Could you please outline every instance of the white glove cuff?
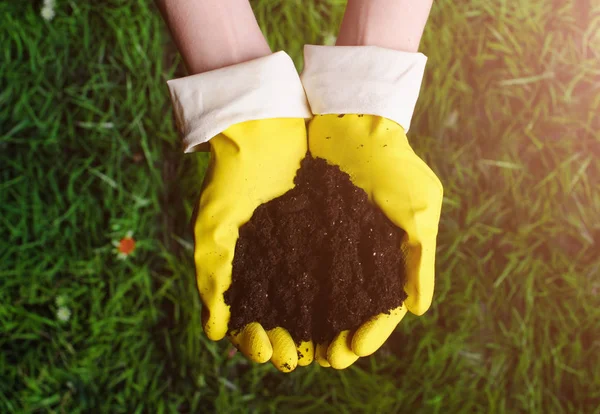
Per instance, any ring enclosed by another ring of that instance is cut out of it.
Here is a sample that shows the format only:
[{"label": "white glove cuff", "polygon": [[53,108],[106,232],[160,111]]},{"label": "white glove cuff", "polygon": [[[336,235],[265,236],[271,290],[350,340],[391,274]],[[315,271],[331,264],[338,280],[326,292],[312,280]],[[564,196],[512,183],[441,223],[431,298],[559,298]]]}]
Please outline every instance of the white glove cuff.
[{"label": "white glove cuff", "polygon": [[285,52],[278,52],[271,55],[231,66],[178,79],[168,81],[177,126],[183,138],[184,152],[194,152],[197,147],[234,124],[252,120],[275,118],[308,118],[312,117],[300,79],[291,59]]},{"label": "white glove cuff", "polygon": [[427,58],[422,53],[411,53],[371,46],[321,46],[305,45],[304,50],[305,65],[301,78],[313,114],[341,114],[348,113],[377,115],[395,121],[408,131],[420,89]]}]

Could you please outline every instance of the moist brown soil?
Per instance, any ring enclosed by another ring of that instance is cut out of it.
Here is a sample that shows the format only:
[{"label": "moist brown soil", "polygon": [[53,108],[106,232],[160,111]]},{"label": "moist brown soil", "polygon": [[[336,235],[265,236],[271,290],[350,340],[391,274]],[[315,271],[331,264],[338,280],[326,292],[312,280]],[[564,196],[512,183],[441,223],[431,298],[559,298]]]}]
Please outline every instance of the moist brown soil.
[{"label": "moist brown soil", "polygon": [[389,221],[379,209],[369,202],[367,194],[351,182],[349,175],[324,160],[308,154],[297,173],[294,188],[283,195],[258,207],[249,222],[241,227],[233,262],[232,285],[225,293],[225,301],[231,308],[230,331],[235,331],[256,320],[267,330],[280,326],[288,330],[296,342],[311,340],[320,343],[332,340],[340,331],[355,329],[375,314],[386,313],[402,304],[406,297],[404,286],[406,277],[404,262],[400,248],[404,232]]}]

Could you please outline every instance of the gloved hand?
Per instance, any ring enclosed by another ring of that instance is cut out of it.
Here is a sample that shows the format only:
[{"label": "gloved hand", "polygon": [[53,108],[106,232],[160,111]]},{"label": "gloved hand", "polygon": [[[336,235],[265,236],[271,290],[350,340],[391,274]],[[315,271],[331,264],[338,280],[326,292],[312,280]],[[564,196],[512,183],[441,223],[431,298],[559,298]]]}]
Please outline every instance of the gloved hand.
[{"label": "gloved hand", "polygon": [[[249,220],[258,206],[284,194],[294,186],[293,180],[307,149],[306,132],[304,118],[290,119],[272,119],[249,121],[232,126],[210,140],[211,150],[211,161],[199,203],[194,229],[195,241],[195,257],[198,287],[203,304],[203,321],[205,333],[211,340],[220,340],[227,334],[230,315],[229,305],[225,304],[223,294],[229,288],[232,278],[232,263],[240,227]],[[230,338],[243,354],[253,361],[261,363],[270,360],[280,371],[291,371],[298,365],[308,365],[313,361],[312,343],[301,343],[303,357],[299,360],[296,345],[288,332],[280,327],[266,332],[259,323],[255,322],[244,327],[241,331]]]},{"label": "gloved hand", "polygon": [[[219,340],[227,335],[230,316],[229,306],[225,304],[223,294],[230,286],[232,279],[232,263],[240,227],[249,220],[258,206],[284,194],[294,186],[293,180],[307,149],[305,119],[312,117],[306,99],[305,93],[291,58],[282,51],[257,59],[174,80],[168,82],[178,128],[181,132],[185,152],[191,152],[209,143],[211,151],[211,158],[197,209],[194,227],[196,272],[198,289],[203,303],[203,323],[206,334],[211,340]],[[313,359],[312,343],[302,344],[303,356],[299,362],[296,345],[287,331],[278,327],[267,332],[259,323],[251,323],[229,339],[250,359],[261,363],[270,360],[279,370],[291,371],[298,365],[308,365]]]},{"label": "gloved hand", "polygon": [[369,197],[393,223],[405,231],[405,239],[398,252],[405,256],[407,267],[407,282],[405,289],[408,296],[403,306],[393,310],[389,314],[381,314],[366,322],[354,332],[343,331],[329,344],[316,344],[315,359],[322,365],[341,369],[349,366],[361,356],[366,356],[374,352],[384,343],[408,310],[417,315],[423,314],[430,306],[433,294],[435,247],[443,193],[442,185],[433,172],[411,149],[406,136],[419,93],[427,58],[422,54],[388,49],[375,46],[335,47],[305,45],[305,67],[301,77],[314,118],[309,123],[309,149],[313,156],[323,158],[348,174],[355,185],[364,189]]},{"label": "gloved hand", "polygon": [[381,116],[351,114],[343,115],[317,115],[309,122],[309,148],[313,156],[322,158],[349,174],[354,184],[366,191],[370,200],[380,208],[392,222],[406,232],[405,240],[399,254],[405,255],[407,266],[407,283],[405,289],[408,297],[403,305],[388,314],[380,314],[365,323],[354,332],[343,331],[329,344],[317,344],[315,357],[320,365],[340,369],[348,367],[360,357],[372,354],[386,341],[408,310],[417,315],[423,314],[431,305],[434,283],[434,267],[436,239],[441,210],[443,189],[439,180],[429,167],[415,154],[408,142],[403,128],[395,122]]}]

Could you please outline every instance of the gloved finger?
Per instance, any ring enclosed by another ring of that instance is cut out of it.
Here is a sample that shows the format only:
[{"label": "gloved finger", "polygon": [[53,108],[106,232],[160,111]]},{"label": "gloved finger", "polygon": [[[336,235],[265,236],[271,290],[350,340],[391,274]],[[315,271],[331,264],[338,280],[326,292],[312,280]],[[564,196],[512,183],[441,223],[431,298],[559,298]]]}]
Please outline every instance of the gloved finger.
[{"label": "gloved finger", "polygon": [[416,245],[410,244],[406,244],[403,248],[405,259],[407,275],[407,281],[405,285],[405,291],[408,296],[405,301],[406,308],[412,313],[416,315],[421,315],[427,311],[431,304],[433,296],[435,268],[436,235],[420,235],[420,243]]},{"label": "gloved finger", "polygon": [[339,333],[334,339],[327,350],[327,359],[328,361],[334,369],[344,369],[348,367],[358,360],[359,357],[351,350],[351,342],[352,336],[351,331],[347,330]]},{"label": "gloved finger", "polygon": [[327,359],[327,352],[329,345],[328,343],[324,343],[322,344],[317,344],[315,352],[315,358],[318,364],[322,367],[329,367],[331,366],[328,360]]},{"label": "gloved finger", "polygon": [[[210,340],[217,341],[223,339],[227,333],[230,316],[230,307],[225,302],[223,298],[223,294],[229,287],[231,283],[231,259],[232,253],[223,250],[218,254],[210,255],[204,250],[197,249],[195,256],[196,263],[200,262],[205,263],[206,268],[197,266],[197,273],[198,287],[203,304],[202,313],[202,322],[205,333]],[[207,245],[207,241],[196,241],[196,246]],[[212,269],[210,275],[206,275],[207,269]]]},{"label": "gloved finger", "polygon": [[[381,209],[391,221],[406,232],[402,247],[402,252],[405,258],[407,277],[405,291],[408,296],[405,302],[406,308],[411,312],[417,315],[421,315],[430,307],[433,295],[435,266],[436,241],[443,197],[443,189],[439,180],[422,160],[415,155],[409,153],[400,159],[398,164],[407,169],[404,172],[400,167],[396,173],[389,174],[396,178],[393,182],[389,180],[381,180],[379,188],[373,192],[373,200]],[[402,192],[395,191],[399,179],[405,184]],[[413,175],[406,175],[411,171]],[[409,199],[410,203],[405,202]]]},{"label": "gloved finger", "polygon": [[273,351],[271,359],[272,364],[281,372],[290,372],[294,370],[298,363],[298,356],[295,343],[288,331],[281,327],[277,327],[266,332],[271,344]]},{"label": "gloved finger", "polygon": [[229,307],[222,301],[215,301],[211,303],[212,313],[206,304],[202,308],[202,323],[204,331],[208,338],[214,341],[220,340],[224,338],[227,332],[230,315]]},{"label": "gloved finger", "polygon": [[271,343],[267,334],[261,325],[256,322],[252,322],[234,334],[233,333],[230,337],[231,342],[250,360],[258,363],[263,363],[268,361],[272,358],[273,350]]},{"label": "gloved finger", "polygon": [[406,306],[403,305],[393,310],[388,314],[381,314],[377,315],[359,327],[352,337],[351,347],[353,352],[358,356],[362,357],[370,355],[379,349],[386,341],[407,312]]},{"label": "gloved finger", "polygon": [[300,343],[297,347],[298,363],[299,366],[307,366],[311,364],[314,358],[314,345],[312,341],[305,341]]}]

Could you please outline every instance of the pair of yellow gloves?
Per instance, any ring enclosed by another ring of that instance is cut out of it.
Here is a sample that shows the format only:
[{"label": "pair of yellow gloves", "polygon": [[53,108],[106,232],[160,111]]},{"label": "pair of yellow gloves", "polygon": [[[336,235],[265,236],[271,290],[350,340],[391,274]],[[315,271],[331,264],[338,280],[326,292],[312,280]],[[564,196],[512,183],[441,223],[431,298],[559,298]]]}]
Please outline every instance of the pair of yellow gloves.
[{"label": "pair of yellow gloves", "polygon": [[342,369],[352,365],[358,358],[372,354],[384,343],[407,312],[421,316],[429,307],[433,296],[436,240],[442,201],[442,185],[434,173],[414,152],[408,142],[404,129],[395,122],[379,116],[352,114],[315,115],[306,125],[305,120],[296,118],[268,119],[243,122],[230,127],[210,140],[211,161],[204,186],[194,227],[197,282],[202,301],[204,330],[210,339],[219,340],[227,336],[230,311],[222,295],[231,285],[232,264],[239,228],[249,220],[258,206],[282,195],[294,187],[293,181],[308,148],[313,156],[322,158],[349,174],[354,184],[366,191],[370,200],[380,208],[392,222],[407,233],[398,253],[406,257],[408,279],[405,289],[408,296],[403,306],[372,318],[353,332],[343,331],[329,344],[301,343],[298,348],[295,341],[286,330],[280,327],[267,331],[257,322],[249,324],[229,339],[250,360],[261,363],[271,361],[279,371],[290,371],[309,364],[315,359],[321,366]]}]

